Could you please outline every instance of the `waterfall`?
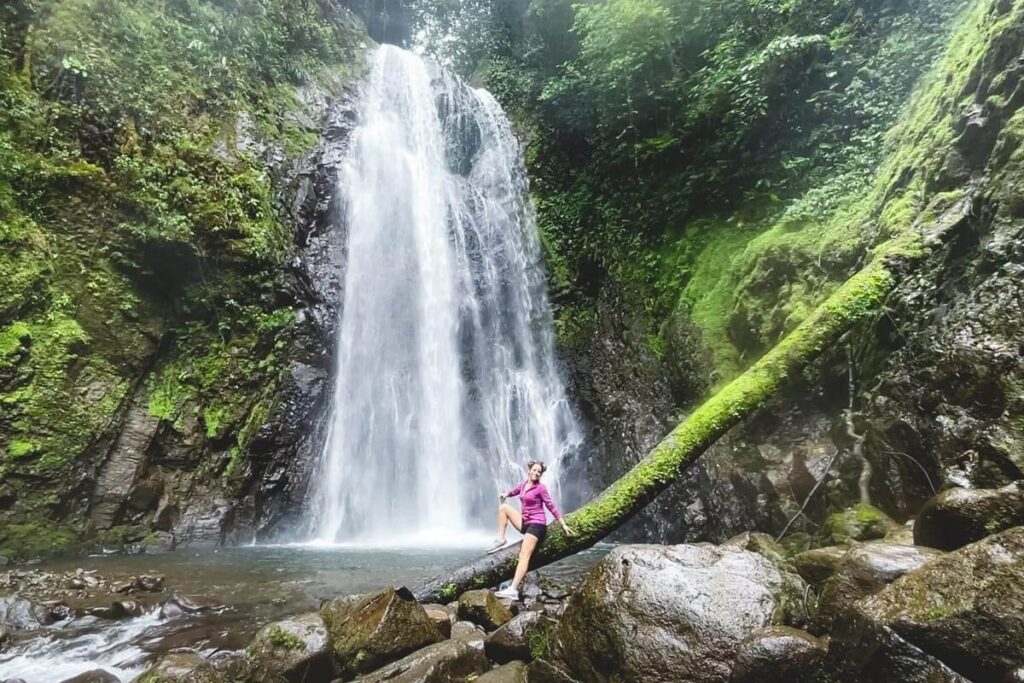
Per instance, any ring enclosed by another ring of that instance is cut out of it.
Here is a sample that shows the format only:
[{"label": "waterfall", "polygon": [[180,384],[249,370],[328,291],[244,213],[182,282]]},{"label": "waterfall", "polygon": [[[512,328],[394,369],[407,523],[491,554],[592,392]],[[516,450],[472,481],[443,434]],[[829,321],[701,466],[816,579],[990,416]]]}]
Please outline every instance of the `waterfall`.
[{"label": "waterfall", "polygon": [[488,92],[475,89],[410,52],[386,44],[376,51],[360,96],[357,125],[338,173],[348,244],[337,338],[336,375],[328,437],[320,465],[313,535],[320,541],[380,541],[409,536],[449,541],[458,532],[481,530],[494,524],[498,493],[523,479],[526,460],[538,457],[550,466],[544,480],[558,501],[561,459],[579,444],[581,436],[566,397],[554,354],[553,326],[539,254],[539,242],[518,143],[501,108]]}]

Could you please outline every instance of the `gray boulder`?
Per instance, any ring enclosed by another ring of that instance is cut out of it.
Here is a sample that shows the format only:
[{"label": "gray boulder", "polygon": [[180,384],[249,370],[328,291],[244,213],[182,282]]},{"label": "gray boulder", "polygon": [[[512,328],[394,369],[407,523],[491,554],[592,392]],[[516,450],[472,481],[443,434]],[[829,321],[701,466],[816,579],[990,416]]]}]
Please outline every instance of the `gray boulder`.
[{"label": "gray boulder", "polygon": [[941,552],[929,548],[874,542],[857,545],[850,549],[839,560],[834,574],[823,584],[816,606],[814,620],[817,625],[824,630],[830,629],[833,622],[859,600],[876,593],[900,577],[941,556]]},{"label": "gray boulder", "polygon": [[215,670],[210,663],[197,654],[193,653],[173,653],[165,656],[155,665],[134,679],[132,683],[223,683],[224,680],[220,673]]},{"label": "gray boulder", "polygon": [[484,643],[487,635],[483,628],[469,621],[456,621],[452,626],[450,638],[456,641],[465,643],[478,650],[483,651],[484,647]]},{"label": "gray boulder", "polygon": [[728,682],[738,647],[743,638],[764,627],[802,618],[802,601],[807,586],[797,575],[780,570],[776,564],[761,555],[735,547],[697,544],[672,546],[630,545],[615,548],[600,562],[570,600],[552,641],[551,659],[569,675],[584,681],[638,680]]},{"label": "gray boulder", "polygon": [[350,596],[326,601],[321,607],[320,613],[327,631],[336,665],[347,675],[367,673],[420,648],[441,641],[443,637],[423,608],[407,589],[389,589],[378,593]]},{"label": "gray boulder", "polygon": [[493,631],[505,623],[512,619],[512,613],[494,595],[492,591],[485,589],[466,591],[459,597],[458,606],[458,619],[469,621],[479,625],[489,632]]},{"label": "gray boulder", "polygon": [[735,663],[730,680],[731,683],[811,683],[819,672],[827,651],[826,643],[804,631],[783,626],[771,626],[756,631],[745,638],[738,647]]},{"label": "gray boulder", "polygon": [[484,642],[484,652],[490,660],[502,664],[515,660],[529,662],[535,655],[540,656],[546,652],[551,631],[558,623],[541,612],[529,610],[521,613],[489,635]]},{"label": "gray boulder", "polygon": [[489,668],[486,659],[481,651],[462,642],[451,640],[446,640],[418,650],[409,655],[380,669],[360,678],[360,682],[371,683],[462,683],[475,680]]},{"label": "gray boulder", "polygon": [[527,667],[523,662],[517,661],[511,661],[484,674],[477,679],[475,683],[527,683],[528,679],[527,674]]},{"label": "gray boulder", "polygon": [[973,680],[1000,681],[1024,665],[1024,527],[1018,527],[986,538],[941,557],[900,578],[877,594],[862,603],[862,612],[871,622],[891,631],[904,640],[938,658],[951,668]]},{"label": "gray boulder", "polygon": [[1024,485],[1019,481],[998,489],[972,489],[956,488],[945,491],[931,499],[922,507],[914,527],[914,541],[918,544],[946,550],[953,550],[1003,530],[1024,524]]},{"label": "gray boulder", "polygon": [[294,683],[313,680],[330,680],[334,675],[326,629],[319,613],[314,612],[269,624],[258,631],[247,651],[252,662],[253,678],[257,680],[275,681],[284,680]]}]

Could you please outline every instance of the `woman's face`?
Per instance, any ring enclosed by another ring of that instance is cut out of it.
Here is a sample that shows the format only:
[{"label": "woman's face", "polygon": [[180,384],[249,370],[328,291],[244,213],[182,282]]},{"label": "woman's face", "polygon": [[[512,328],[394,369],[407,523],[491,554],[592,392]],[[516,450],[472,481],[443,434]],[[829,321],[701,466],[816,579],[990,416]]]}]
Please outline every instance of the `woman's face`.
[{"label": "woman's face", "polygon": [[535,482],[539,481],[543,472],[543,467],[539,464],[533,464],[529,469],[528,473],[530,481]]}]

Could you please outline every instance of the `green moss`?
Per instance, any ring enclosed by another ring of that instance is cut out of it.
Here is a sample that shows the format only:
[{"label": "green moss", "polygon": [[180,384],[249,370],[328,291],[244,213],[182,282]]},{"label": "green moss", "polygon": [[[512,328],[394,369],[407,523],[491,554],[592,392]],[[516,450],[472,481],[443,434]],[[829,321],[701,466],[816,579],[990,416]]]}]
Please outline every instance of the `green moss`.
[{"label": "green moss", "polygon": [[884,513],[868,503],[859,503],[852,508],[832,514],[825,520],[821,531],[826,544],[838,544],[882,538],[889,532],[899,526]]},{"label": "green moss", "polygon": [[299,637],[292,633],[284,630],[275,624],[269,630],[268,635],[270,643],[276,647],[282,648],[288,650],[297,650],[305,648],[305,644]]},{"label": "green moss", "polygon": [[75,546],[77,534],[72,528],[56,524],[39,522],[0,525],[0,555],[17,560],[33,559],[58,554],[72,550]]}]

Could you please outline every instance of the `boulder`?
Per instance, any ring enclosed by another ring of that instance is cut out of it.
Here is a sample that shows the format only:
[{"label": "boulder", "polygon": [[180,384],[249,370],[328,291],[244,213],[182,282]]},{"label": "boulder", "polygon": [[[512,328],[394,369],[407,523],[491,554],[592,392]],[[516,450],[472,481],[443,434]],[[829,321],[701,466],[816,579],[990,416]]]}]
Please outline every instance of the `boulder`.
[{"label": "boulder", "polygon": [[739,534],[725,541],[722,545],[726,546],[735,547],[757,553],[774,562],[783,565],[788,562],[787,553],[784,547],[767,534],[760,532],[752,532],[748,531]]},{"label": "boulder", "polygon": [[[159,614],[162,619],[172,618],[186,614],[196,614],[204,612],[221,610],[226,606],[216,598],[208,597],[187,596],[179,594],[175,594],[162,605]],[[135,586],[134,580],[130,585]]]},{"label": "boulder", "polygon": [[936,559],[905,575],[862,603],[862,611],[869,620],[891,631],[913,645],[935,656],[951,668],[973,680],[1000,681],[1024,665],[1024,527],[1016,527],[976,542]]},{"label": "boulder", "polygon": [[828,630],[837,617],[851,608],[853,604],[865,597],[876,593],[903,575],[920,567],[929,561],[939,557],[942,553],[933,549],[917,546],[895,545],[882,542],[860,544],[852,548],[840,558],[835,572],[823,585],[816,605],[814,622],[822,629]]},{"label": "boulder", "polygon": [[118,677],[103,669],[93,669],[64,680],[62,683],[119,683],[120,679]]},{"label": "boulder", "polygon": [[134,679],[133,683],[223,683],[223,677],[205,660],[196,653],[173,653],[165,656],[155,665]]},{"label": "boulder", "polygon": [[260,629],[247,649],[256,679],[272,681],[284,680],[294,683],[305,681],[333,678],[333,670],[326,629],[319,613],[313,612],[270,624]]},{"label": "boulder", "polygon": [[536,656],[541,656],[546,652],[551,631],[558,623],[541,612],[530,610],[521,613],[489,635],[484,642],[484,652],[490,660],[502,664],[515,660],[528,662]]},{"label": "boulder", "polygon": [[819,585],[835,574],[842,558],[849,550],[849,546],[828,546],[804,551],[794,556],[793,564],[798,574],[806,581],[813,586]]},{"label": "boulder", "polygon": [[826,643],[804,631],[783,626],[770,626],[750,634],[739,645],[730,680],[731,683],[811,683],[819,672],[827,652]]},{"label": "boulder", "polygon": [[30,630],[49,625],[61,620],[68,618],[71,614],[66,605],[60,602],[41,603],[16,595],[0,597],[0,628],[12,633],[22,630]]},{"label": "boulder", "polygon": [[823,525],[822,532],[826,543],[835,545],[857,541],[864,541],[884,538],[889,533],[898,529],[900,525],[879,509],[867,503],[859,503],[851,508],[829,515]]},{"label": "boulder", "polygon": [[484,674],[477,679],[475,683],[527,683],[528,679],[527,674],[527,667],[523,662],[517,661],[511,661]]},{"label": "boulder", "polygon": [[921,509],[914,527],[914,541],[918,544],[946,550],[953,550],[1003,530],[1016,526],[1024,525],[1024,483],[1015,482],[998,489],[974,489],[954,488],[943,492],[929,500]]},{"label": "boulder", "polygon": [[407,589],[389,589],[377,593],[349,596],[323,602],[320,612],[327,631],[336,665],[345,673],[351,675],[372,671],[415,650],[443,639],[433,622]]},{"label": "boulder", "polygon": [[424,604],[424,609],[427,615],[445,638],[450,637],[453,622],[452,613],[443,606]]},{"label": "boulder", "polygon": [[531,683],[578,683],[576,679],[571,676],[560,666],[544,659],[536,659],[527,666],[527,680]]},{"label": "boulder", "polygon": [[554,631],[550,659],[570,675],[587,681],[639,680],[728,682],[737,648],[744,638],[763,627],[801,619],[806,584],[795,574],[781,571],[777,565],[761,555],[732,546],[695,544],[674,546],[626,545],[615,548],[598,564],[570,600],[560,623]]},{"label": "boulder", "polygon": [[489,668],[486,659],[481,651],[462,642],[451,640],[446,640],[420,649],[405,657],[359,679],[361,683],[460,683],[475,680]]},{"label": "boulder", "polygon": [[456,621],[452,626],[452,630],[450,639],[465,643],[482,652],[487,634],[482,628],[468,621]]},{"label": "boulder", "polygon": [[461,595],[458,602],[458,619],[470,621],[483,627],[486,631],[491,632],[512,619],[512,614],[494,595],[492,591],[485,589],[467,591]]}]

